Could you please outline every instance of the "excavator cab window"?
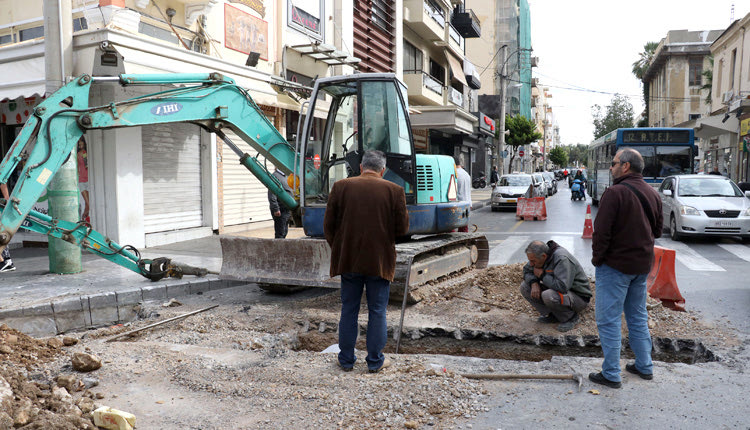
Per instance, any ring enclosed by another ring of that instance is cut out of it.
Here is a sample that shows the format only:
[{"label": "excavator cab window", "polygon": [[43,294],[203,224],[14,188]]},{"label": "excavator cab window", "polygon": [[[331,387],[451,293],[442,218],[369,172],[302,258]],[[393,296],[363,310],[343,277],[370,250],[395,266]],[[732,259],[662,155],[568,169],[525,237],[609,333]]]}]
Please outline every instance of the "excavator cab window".
[{"label": "excavator cab window", "polygon": [[[387,155],[387,169],[384,178],[405,187],[408,203],[414,198],[415,173],[413,167],[413,149],[409,125],[402,94],[394,80],[351,80],[319,86],[319,91],[326,92],[329,103],[325,125],[319,142],[307,139],[306,160],[312,147],[320,143],[320,162],[312,168],[305,167],[305,199],[308,205],[326,204],[328,192],[336,181],[358,175],[362,156],[366,150],[381,150]],[[312,105],[309,112],[319,111],[323,107]],[[313,103],[321,102],[319,97]]]}]

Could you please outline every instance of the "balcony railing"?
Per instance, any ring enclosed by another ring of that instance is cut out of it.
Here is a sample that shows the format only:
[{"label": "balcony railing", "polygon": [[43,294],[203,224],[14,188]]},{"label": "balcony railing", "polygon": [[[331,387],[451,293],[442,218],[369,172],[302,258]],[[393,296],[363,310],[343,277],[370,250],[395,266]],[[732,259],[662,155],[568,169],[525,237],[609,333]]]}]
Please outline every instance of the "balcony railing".
[{"label": "balcony railing", "polygon": [[423,84],[425,87],[438,94],[441,95],[443,94],[443,84],[438,81],[427,73],[423,73]]},{"label": "balcony railing", "polygon": [[463,105],[463,93],[460,91],[450,86],[449,91],[449,96],[450,102],[460,107],[464,106]]},{"label": "balcony railing", "polygon": [[465,10],[462,5],[454,11],[451,19],[451,23],[461,35],[466,38],[477,38],[481,36],[481,30],[477,16],[474,14],[473,10]]},{"label": "balcony railing", "polygon": [[424,7],[425,13],[428,15],[437,23],[444,29],[446,22],[444,12],[440,9],[434,6],[427,1],[424,1]]}]

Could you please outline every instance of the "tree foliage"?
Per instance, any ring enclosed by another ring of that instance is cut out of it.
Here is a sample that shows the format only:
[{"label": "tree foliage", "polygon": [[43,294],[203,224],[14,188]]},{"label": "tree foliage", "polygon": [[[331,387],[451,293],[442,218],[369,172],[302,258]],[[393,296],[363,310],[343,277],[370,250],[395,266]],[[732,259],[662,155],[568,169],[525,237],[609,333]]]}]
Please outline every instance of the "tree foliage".
[{"label": "tree foliage", "polygon": [[632,128],[634,125],[634,112],[633,107],[626,95],[615,94],[611,100],[611,104],[607,106],[605,112],[602,112],[602,107],[597,104],[592,107],[592,111],[593,123],[595,128],[594,133],[594,139],[598,138],[609,132],[618,128]]},{"label": "tree foliage", "polygon": [[536,124],[529,119],[521,115],[512,116],[506,115],[505,127],[509,132],[505,139],[505,144],[512,147],[510,162],[512,166],[516,151],[519,146],[528,145],[543,138],[542,134],[536,130]]},{"label": "tree foliage", "polygon": [[567,151],[568,160],[571,165],[586,166],[588,161],[588,145],[584,144],[578,144],[565,147]]},{"label": "tree foliage", "polygon": [[658,46],[658,42],[649,42],[644,45],[643,52],[639,53],[639,59],[632,64],[632,72],[638,80],[642,82],[643,99],[645,108],[645,118],[642,118],[638,123],[639,128],[648,126],[649,106],[649,100],[650,96],[649,91],[649,86],[643,82],[643,77],[651,62],[655,53],[655,51]]},{"label": "tree foliage", "polygon": [[568,155],[564,148],[560,146],[555,146],[549,153],[549,158],[553,164],[562,168],[563,167],[567,166],[568,162]]},{"label": "tree foliage", "polygon": [[701,90],[707,90],[705,101],[705,104],[711,106],[712,90],[713,71],[714,63],[714,58],[712,54],[708,57],[710,65],[710,68],[703,71],[702,74],[704,78],[704,83],[701,88]]}]

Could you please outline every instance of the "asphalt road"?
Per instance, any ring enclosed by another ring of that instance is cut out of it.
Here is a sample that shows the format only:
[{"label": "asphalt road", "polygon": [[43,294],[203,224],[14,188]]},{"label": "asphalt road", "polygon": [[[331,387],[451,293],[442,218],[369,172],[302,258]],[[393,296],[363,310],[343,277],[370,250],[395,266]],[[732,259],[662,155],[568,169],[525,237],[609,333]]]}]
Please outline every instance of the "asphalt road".
[{"label": "asphalt road", "polygon": [[[677,250],[676,274],[678,285],[689,309],[696,312],[704,321],[736,330],[740,345],[717,351],[721,358],[719,362],[695,364],[655,363],[654,380],[648,382],[623,372],[623,388],[619,390],[609,389],[584,380],[582,393],[578,393],[572,383],[544,381],[498,382],[490,385],[490,410],[479,417],[463,423],[464,428],[487,429],[532,428],[732,428],[749,429],[750,406],[747,397],[750,380],[747,363],[750,355],[750,283],[746,276],[750,254],[750,246],[733,239],[703,239],[676,243],[665,237],[657,241],[658,245]],[[557,194],[547,199],[547,221],[516,221],[514,212],[492,212],[488,206],[472,213],[471,222],[487,235],[490,242],[490,264],[525,262],[524,248],[532,240],[554,240],[572,252],[590,275],[595,274],[591,259],[591,240],[581,239],[587,206],[591,202],[570,201],[570,190],[562,184]],[[515,362],[510,368],[507,362],[489,360],[477,361],[476,366],[490,366],[499,372],[506,368],[510,371],[536,373],[566,373],[572,370],[586,375],[600,370],[601,359],[595,358],[568,357],[554,357],[551,361],[538,363]],[[455,362],[443,356],[447,366],[467,366],[466,358]],[[592,217],[596,215],[596,208],[592,207]],[[598,390],[598,395],[588,390]]]}]

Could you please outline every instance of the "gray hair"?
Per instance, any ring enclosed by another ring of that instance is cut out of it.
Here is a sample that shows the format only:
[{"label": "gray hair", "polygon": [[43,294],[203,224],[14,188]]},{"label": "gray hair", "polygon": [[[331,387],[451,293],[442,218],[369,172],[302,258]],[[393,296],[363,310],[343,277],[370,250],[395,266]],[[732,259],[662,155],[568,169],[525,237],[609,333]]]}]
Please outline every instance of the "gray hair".
[{"label": "gray hair", "polygon": [[630,163],[630,167],[629,171],[633,173],[642,174],[644,167],[644,161],[642,155],[636,150],[632,148],[625,148],[618,151],[619,156],[619,160],[622,164],[626,162]]},{"label": "gray hair", "polygon": [[537,257],[541,257],[543,255],[549,255],[549,246],[541,241],[535,240],[530,243],[525,250],[525,254],[532,254]]},{"label": "gray hair", "polygon": [[369,170],[374,171],[379,173],[385,168],[386,164],[386,156],[384,152],[377,150],[369,150],[364,153],[361,163],[363,170]]}]

